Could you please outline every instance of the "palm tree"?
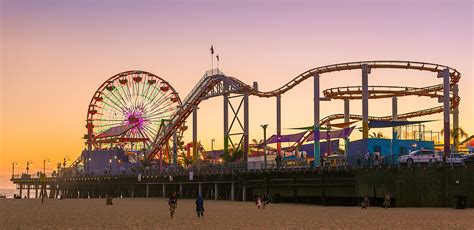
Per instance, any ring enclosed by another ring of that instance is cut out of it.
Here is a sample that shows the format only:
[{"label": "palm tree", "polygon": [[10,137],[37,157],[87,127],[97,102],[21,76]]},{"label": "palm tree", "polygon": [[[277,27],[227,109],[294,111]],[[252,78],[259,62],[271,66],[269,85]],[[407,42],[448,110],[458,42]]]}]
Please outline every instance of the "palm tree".
[{"label": "palm tree", "polygon": [[255,140],[257,139],[253,139],[251,140],[252,144],[252,148],[254,148],[258,151],[260,148],[259,146],[263,144],[263,143],[264,142],[262,138],[260,141]]},{"label": "palm tree", "polygon": [[[450,135],[452,141],[455,138],[463,137],[467,138],[468,136],[468,135],[463,129],[459,127],[460,128],[455,128],[450,130]],[[444,127],[440,132],[443,137],[444,135]]]},{"label": "palm tree", "polygon": [[374,138],[383,138],[384,137],[382,132],[378,132],[378,133],[373,132],[372,134],[369,134],[369,137]]},{"label": "palm tree", "polygon": [[[467,138],[468,136],[468,135],[462,128],[458,127],[459,128],[454,128],[450,130],[450,143],[453,142],[456,151],[458,151],[459,147],[459,138]],[[444,127],[440,132],[443,137],[444,135]]]}]

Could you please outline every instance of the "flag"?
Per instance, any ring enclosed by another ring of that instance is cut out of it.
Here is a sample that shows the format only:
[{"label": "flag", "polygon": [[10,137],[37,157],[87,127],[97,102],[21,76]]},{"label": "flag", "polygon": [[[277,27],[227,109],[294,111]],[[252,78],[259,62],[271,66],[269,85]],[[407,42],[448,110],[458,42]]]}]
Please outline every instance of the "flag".
[{"label": "flag", "polygon": [[217,53],[216,57],[217,61],[221,60],[219,59],[219,55]]},{"label": "flag", "polygon": [[212,44],[210,50],[212,55],[213,53],[214,55],[214,49]]}]

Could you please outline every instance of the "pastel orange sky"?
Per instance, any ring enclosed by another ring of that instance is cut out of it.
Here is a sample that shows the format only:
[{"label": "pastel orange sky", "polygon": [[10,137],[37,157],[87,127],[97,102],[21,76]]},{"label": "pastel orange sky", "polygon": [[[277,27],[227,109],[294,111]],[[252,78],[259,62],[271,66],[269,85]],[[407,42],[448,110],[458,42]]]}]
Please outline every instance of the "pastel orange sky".
[{"label": "pastel orange sky", "polygon": [[[209,48],[212,43],[221,58],[220,69],[228,75],[236,77],[249,84],[257,80],[261,91],[269,91],[279,87],[306,70],[323,65],[362,60],[406,60],[430,62],[451,66],[462,73],[460,85],[461,106],[460,124],[469,134],[474,134],[473,49],[473,2],[469,0],[423,1],[302,1],[170,1],[66,1],[2,0],[1,4],[0,159],[0,188],[13,187],[9,180],[13,160],[19,162],[17,172],[25,171],[26,160],[33,160],[32,172],[41,171],[43,158],[48,157],[52,163],[47,169],[51,170],[66,155],[75,160],[84,147],[82,136],[86,133],[85,124],[87,106],[95,90],[108,78],[122,71],[137,69],[153,73],[169,81],[184,98],[211,65]],[[282,97],[282,121],[283,133],[292,133],[286,128],[312,125],[312,81],[307,81]],[[198,135],[204,146],[209,149],[212,137],[216,139],[216,148],[223,148],[222,98],[218,97],[204,102],[200,105]],[[401,70],[373,70],[368,81],[372,85],[426,86],[442,83],[433,73]],[[250,102],[250,138],[262,139],[260,124],[269,123],[269,133],[275,132],[275,99],[263,99],[251,97]],[[360,84],[360,70],[323,75],[321,89]],[[424,98],[412,97],[399,99],[399,113],[440,105],[437,101]],[[391,115],[390,100],[370,101],[369,110],[371,115]],[[343,101],[323,102],[321,116],[343,112]],[[352,101],[350,113],[361,114],[360,101]],[[428,129],[439,131],[442,127],[442,121],[429,123]],[[442,119],[441,114],[436,114],[422,119]],[[186,140],[190,140],[191,134],[189,130],[185,135]],[[357,132],[351,139],[360,138]]]}]

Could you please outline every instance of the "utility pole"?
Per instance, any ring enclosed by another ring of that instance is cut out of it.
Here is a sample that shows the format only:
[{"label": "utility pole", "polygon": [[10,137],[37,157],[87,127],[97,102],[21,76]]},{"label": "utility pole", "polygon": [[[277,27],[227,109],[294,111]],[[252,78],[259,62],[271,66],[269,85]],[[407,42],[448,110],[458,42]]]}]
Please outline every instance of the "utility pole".
[{"label": "utility pole", "polygon": [[268,124],[265,124],[260,126],[263,128],[263,138],[264,144],[263,142],[264,146],[264,169],[267,169],[267,149],[266,134],[266,130],[268,126]]}]

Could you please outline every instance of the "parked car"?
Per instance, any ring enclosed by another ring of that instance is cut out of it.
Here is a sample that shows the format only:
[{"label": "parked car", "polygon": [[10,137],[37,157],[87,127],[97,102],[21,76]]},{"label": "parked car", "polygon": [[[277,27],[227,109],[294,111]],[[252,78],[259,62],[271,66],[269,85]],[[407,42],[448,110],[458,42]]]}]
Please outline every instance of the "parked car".
[{"label": "parked car", "polygon": [[439,155],[433,150],[415,150],[417,151],[413,151],[406,155],[400,156],[399,159],[400,164],[404,164],[411,165],[415,163],[426,163],[435,164],[441,162],[442,160]]},{"label": "parked car", "polygon": [[[464,154],[458,153],[453,153],[451,154],[450,155],[450,156],[446,158],[446,163],[453,164],[461,164],[463,162],[464,158]],[[442,155],[441,158],[442,160]]]},{"label": "parked car", "polygon": [[464,155],[463,160],[465,164],[474,164],[474,153],[470,154],[468,154]]}]

